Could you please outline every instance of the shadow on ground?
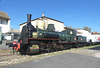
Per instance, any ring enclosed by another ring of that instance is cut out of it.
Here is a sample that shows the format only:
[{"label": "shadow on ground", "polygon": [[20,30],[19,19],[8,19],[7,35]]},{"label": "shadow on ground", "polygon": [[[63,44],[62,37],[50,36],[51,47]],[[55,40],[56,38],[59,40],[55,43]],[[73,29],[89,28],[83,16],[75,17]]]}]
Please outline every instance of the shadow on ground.
[{"label": "shadow on ground", "polygon": [[100,46],[92,48],[88,48],[91,50],[99,50],[100,52]]}]

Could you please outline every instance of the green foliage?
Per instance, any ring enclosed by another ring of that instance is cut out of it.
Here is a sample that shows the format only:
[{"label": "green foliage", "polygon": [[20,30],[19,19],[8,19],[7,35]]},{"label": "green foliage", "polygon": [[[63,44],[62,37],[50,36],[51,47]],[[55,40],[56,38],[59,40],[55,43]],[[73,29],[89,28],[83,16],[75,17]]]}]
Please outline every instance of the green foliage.
[{"label": "green foliage", "polygon": [[91,28],[90,28],[86,26],[84,27],[83,28],[83,29],[88,31],[91,32]]}]

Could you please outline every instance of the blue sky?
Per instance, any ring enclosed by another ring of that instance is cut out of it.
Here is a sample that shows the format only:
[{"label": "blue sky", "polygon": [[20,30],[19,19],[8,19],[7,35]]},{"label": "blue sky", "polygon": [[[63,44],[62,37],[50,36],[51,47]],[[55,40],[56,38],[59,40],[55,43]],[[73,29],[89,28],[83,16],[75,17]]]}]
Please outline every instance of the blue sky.
[{"label": "blue sky", "polygon": [[74,28],[84,28],[82,27],[87,26],[91,28],[93,30],[91,31],[96,31],[100,32],[100,0],[0,0],[0,11],[2,11],[7,12],[9,16],[11,19],[11,28],[18,29],[19,29],[19,24],[23,23],[27,21],[27,14],[30,13],[32,14],[32,19],[34,19],[40,17],[41,17],[43,12],[45,13],[45,16],[58,20],[64,22],[64,25],[67,26],[72,26]]}]

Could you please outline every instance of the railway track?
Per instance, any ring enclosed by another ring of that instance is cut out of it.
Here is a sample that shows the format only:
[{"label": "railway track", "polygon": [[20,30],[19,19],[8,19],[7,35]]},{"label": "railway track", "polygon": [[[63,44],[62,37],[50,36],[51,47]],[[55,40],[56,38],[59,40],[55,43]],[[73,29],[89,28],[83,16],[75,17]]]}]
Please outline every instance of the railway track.
[{"label": "railway track", "polygon": [[8,56],[17,55],[19,54],[0,54],[0,57],[4,56]]},{"label": "railway track", "polygon": [[17,54],[0,54],[0,62],[9,60],[13,58],[13,57],[19,55]]}]

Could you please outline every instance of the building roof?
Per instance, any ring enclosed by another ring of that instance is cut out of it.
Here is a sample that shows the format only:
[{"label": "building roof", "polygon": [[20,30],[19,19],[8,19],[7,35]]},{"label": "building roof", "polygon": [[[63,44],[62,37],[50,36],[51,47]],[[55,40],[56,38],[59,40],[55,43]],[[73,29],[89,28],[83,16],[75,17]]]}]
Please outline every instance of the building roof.
[{"label": "building roof", "polygon": [[95,31],[91,33],[92,35],[99,34],[100,36],[100,33]]},{"label": "building roof", "polygon": [[71,27],[66,27],[66,26],[63,28],[68,29],[75,30],[75,29]]},{"label": "building roof", "polygon": [[6,33],[20,33],[20,30],[16,29],[12,29],[12,27],[9,32]]},{"label": "building roof", "polygon": [[0,18],[4,18],[10,20],[10,18],[6,12],[4,12],[0,11]]},{"label": "building roof", "polygon": [[[33,20],[30,21],[32,21],[37,20],[43,18],[44,18],[56,21],[62,23],[64,22],[62,22],[54,19],[47,17],[44,16],[37,18]],[[20,25],[26,24],[24,23],[28,23],[26,22],[21,24]]]},{"label": "building roof", "polygon": [[75,30],[83,30],[85,29],[79,28],[75,28]]},{"label": "building roof", "polygon": [[84,34],[82,32],[78,32],[77,30],[77,34]]},{"label": "building roof", "polygon": [[80,28],[75,28],[75,30],[81,30],[88,31],[88,32],[90,31]]}]

